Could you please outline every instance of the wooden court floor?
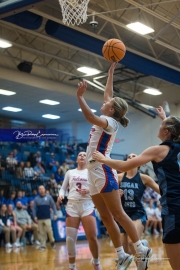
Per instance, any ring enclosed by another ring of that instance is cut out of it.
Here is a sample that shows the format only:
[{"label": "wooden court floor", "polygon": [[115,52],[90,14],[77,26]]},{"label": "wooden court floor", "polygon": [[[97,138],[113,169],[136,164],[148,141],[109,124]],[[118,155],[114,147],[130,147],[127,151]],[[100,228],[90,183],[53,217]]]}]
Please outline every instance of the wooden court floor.
[{"label": "wooden court floor", "polygon": [[[65,243],[57,243],[55,249],[50,248],[47,244],[48,248],[44,251],[39,250],[34,246],[27,246],[24,248],[18,249],[14,249],[10,250],[11,252],[6,252],[4,248],[0,248],[0,270],[63,270],[68,269],[68,259],[67,257]],[[150,265],[148,269],[151,270],[170,270],[171,268],[165,254],[162,242],[161,241],[161,236],[156,237],[145,237],[149,242],[149,246],[153,248],[153,257]],[[100,257],[102,268],[102,270],[115,270],[116,268],[114,260],[115,258],[115,254],[114,249],[111,244],[109,238],[99,239],[100,251]],[[93,270],[91,263],[90,265],[91,254],[90,254],[87,241],[78,241],[77,248],[77,270]],[[128,269],[132,270],[136,269],[134,261]]]}]

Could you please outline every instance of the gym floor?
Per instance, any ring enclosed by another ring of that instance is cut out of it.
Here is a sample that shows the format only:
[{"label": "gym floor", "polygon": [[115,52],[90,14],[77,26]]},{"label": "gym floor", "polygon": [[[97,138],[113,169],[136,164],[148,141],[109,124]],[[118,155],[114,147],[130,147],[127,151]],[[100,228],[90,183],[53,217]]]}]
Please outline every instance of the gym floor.
[{"label": "gym floor", "polygon": [[[47,243],[47,249],[44,251],[39,250],[34,246],[26,246],[25,248],[9,250],[9,254],[4,248],[0,248],[0,270],[59,270],[63,270],[68,269],[68,260],[66,252],[66,247],[64,242],[62,243],[56,243],[55,249],[52,249]],[[170,270],[171,268],[164,250],[163,245],[161,240],[161,236],[155,237],[156,236],[145,237],[149,242],[149,246],[153,248],[153,256],[148,270],[166,270]],[[99,239],[100,251],[100,259],[102,267],[102,270],[115,270],[116,268],[115,261],[116,255],[113,247],[110,242],[110,238]],[[91,255],[89,250],[87,240],[83,241],[78,241],[77,246],[77,270],[94,270],[90,262],[91,258]],[[136,269],[135,263],[133,261],[129,268],[129,269],[134,270]]]}]

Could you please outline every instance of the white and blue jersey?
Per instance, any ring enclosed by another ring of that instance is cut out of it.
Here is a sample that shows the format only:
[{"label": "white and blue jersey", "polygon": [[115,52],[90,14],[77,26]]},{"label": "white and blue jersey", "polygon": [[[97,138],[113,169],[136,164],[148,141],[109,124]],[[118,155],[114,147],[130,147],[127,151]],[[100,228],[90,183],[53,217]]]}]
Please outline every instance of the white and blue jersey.
[{"label": "white and blue jersey", "polygon": [[99,117],[106,118],[108,124],[107,128],[103,129],[103,128],[96,125],[93,125],[90,131],[90,134],[87,148],[86,153],[87,151],[87,166],[92,159],[92,155],[95,150],[99,151],[100,152],[105,156],[109,158],[118,129],[118,122],[114,119],[111,117],[105,116],[103,115]]},{"label": "white and blue jersey", "polygon": [[105,116],[104,115],[100,117],[106,118],[108,124],[106,129],[102,129],[104,128],[94,125],[93,125],[91,129],[90,134],[87,150],[87,157],[88,179],[89,189],[91,195],[95,195],[99,193],[106,192],[111,192],[114,188],[114,190],[118,190],[118,181],[117,172],[108,166],[92,160],[92,153],[96,150],[102,153],[105,157],[110,158],[110,155],[113,145],[118,129],[118,122],[111,117]]}]

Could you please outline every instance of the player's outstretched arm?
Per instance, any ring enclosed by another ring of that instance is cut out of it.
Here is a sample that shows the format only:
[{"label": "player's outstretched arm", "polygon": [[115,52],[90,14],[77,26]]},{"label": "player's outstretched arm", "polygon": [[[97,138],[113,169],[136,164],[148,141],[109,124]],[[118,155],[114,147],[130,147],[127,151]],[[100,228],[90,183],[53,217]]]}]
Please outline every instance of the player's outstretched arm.
[{"label": "player's outstretched arm", "polygon": [[78,84],[77,96],[79,104],[81,108],[82,112],[84,115],[84,116],[89,123],[99,126],[103,128],[106,128],[108,125],[107,120],[104,118],[97,116],[93,113],[88,105],[85,100],[83,96],[87,88],[87,82],[83,81]]},{"label": "player's outstretched arm", "polygon": [[112,99],[113,97],[113,76],[115,68],[117,64],[118,63],[113,63],[110,67],[108,74],[108,78],[107,80],[105,89],[104,94],[104,101],[106,102]]},{"label": "player's outstretched arm", "polygon": [[156,112],[157,112],[159,117],[160,117],[162,121],[165,119],[166,119],[166,114],[162,106],[160,106],[156,108]]},{"label": "player's outstretched arm", "polygon": [[150,161],[155,160],[157,153],[157,148],[158,147],[154,146],[147,149],[138,156],[128,160],[127,161],[115,160],[108,158],[107,159],[104,155],[97,151],[94,152],[92,156],[94,160],[96,160],[100,162],[101,163],[105,164],[110,167],[118,171],[122,172],[126,172],[131,169],[136,168],[149,162]]}]

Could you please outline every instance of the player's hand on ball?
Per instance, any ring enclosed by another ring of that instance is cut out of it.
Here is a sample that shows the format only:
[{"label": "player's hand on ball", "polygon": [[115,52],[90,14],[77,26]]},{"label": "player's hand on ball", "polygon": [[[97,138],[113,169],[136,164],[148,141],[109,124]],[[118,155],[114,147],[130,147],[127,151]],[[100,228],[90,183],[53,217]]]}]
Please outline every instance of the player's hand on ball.
[{"label": "player's hand on ball", "polygon": [[65,197],[61,195],[61,196],[58,197],[57,202],[60,203],[61,203],[64,198]]},{"label": "player's hand on ball", "polygon": [[166,118],[166,114],[162,106],[158,106],[160,107],[156,108],[156,112],[157,112],[159,117],[163,120]]},{"label": "player's hand on ball", "polygon": [[93,160],[96,160],[102,163],[103,163],[104,159],[105,158],[103,154],[102,154],[98,151],[94,151],[93,155],[92,156]]},{"label": "player's hand on ball", "polygon": [[122,197],[124,193],[122,189],[119,189],[119,193],[120,197]]},{"label": "player's hand on ball", "polygon": [[85,81],[83,81],[79,83],[78,84],[77,96],[83,96],[83,95],[86,90],[87,86],[87,82]]},{"label": "player's hand on ball", "polygon": [[117,62],[113,62],[115,63],[112,63],[109,69],[109,75],[113,75],[115,69],[117,64]]}]

